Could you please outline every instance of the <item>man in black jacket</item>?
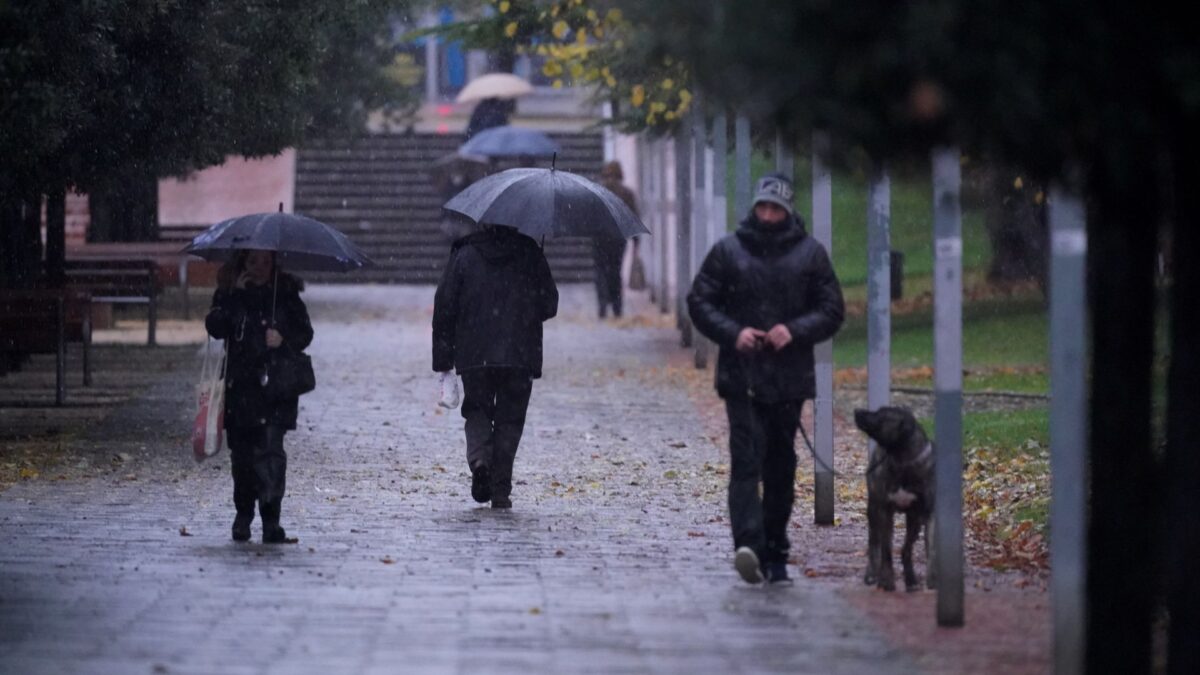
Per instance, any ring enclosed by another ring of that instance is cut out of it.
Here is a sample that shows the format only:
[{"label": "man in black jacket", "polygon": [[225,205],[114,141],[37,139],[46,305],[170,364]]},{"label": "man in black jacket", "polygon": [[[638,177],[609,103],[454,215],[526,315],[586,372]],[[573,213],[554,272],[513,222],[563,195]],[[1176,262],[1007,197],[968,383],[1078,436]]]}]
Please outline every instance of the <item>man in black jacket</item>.
[{"label": "man in black jacket", "polygon": [[694,327],[720,347],[715,381],[718,394],[725,400],[730,428],[731,471],[728,499],[735,551],[735,567],[745,581],[788,582],[786,563],[790,547],[786,532],[793,504],[796,461],[794,441],[804,400],[815,397],[813,345],[832,337],[843,321],[844,311],[841,289],[825,249],[805,232],[803,222],[792,209],[793,188],[787,178],[773,173],[758,180],[754,207],[735,234],[726,236],[713,247],[702,264],[687,300]]},{"label": "man in black jacket", "polygon": [[436,292],[433,319],[433,371],[444,373],[454,369],[462,376],[465,394],[462,406],[467,444],[467,460],[472,473],[472,497],[479,503],[490,501],[492,508],[511,508],[512,468],[523,428],[533,380],[542,376],[542,323],[557,314],[558,293],[547,262],[537,242],[510,227],[484,226],[482,230],[456,241]]}]

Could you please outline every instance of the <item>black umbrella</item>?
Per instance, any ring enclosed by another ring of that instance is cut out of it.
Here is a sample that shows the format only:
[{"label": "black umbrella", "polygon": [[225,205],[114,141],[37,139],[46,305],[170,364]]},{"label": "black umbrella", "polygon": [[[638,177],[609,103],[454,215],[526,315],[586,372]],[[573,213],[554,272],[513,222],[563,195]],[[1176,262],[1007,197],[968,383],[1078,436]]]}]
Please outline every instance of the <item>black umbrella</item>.
[{"label": "black umbrella", "polygon": [[459,154],[468,155],[480,155],[486,157],[536,157],[549,158],[560,151],[558,144],[543,132],[533,129],[506,125],[489,128],[479,132],[459,148]]},{"label": "black umbrella", "polygon": [[292,271],[347,271],[373,266],[373,262],[344,235],[333,227],[304,216],[282,212],[262,213],[232,218],[218,223],[194,238],[184,251],[207,260],[222,262],[229,260],[240,250],[266,250],[276,252],[278,264]]},{"label": "black umbrella", "polygon": [[478,223],[510,226],[535,239],[557,236],[619,237],[624,238],[650,233],[635,213],[613,192],[582,176],[552,168],[513,168],[486,177],[471,185],[447,202],[443,208],[466,216]]}]

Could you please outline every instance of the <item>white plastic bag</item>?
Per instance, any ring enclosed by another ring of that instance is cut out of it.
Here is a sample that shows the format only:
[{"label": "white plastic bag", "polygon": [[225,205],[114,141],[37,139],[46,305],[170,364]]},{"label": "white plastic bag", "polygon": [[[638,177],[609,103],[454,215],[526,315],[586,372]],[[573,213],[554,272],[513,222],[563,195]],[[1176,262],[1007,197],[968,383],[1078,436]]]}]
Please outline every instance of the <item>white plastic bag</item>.
[{"label": "white plastic bag", "polygon": [[441,392],[441,396],[438,405],[445,408],[452,409],[458,407],[460,400],[458,378],[452,370],[439,373]]},{"label": "white plastic bag", "polygon": [[197,410],[193,426],[192,441],[193,459],[199,463],[218,453],[225,444],[224,415],[224,401],[227,358],[224,342],[219,342],[218,354],[212,358],[212,339],[206,343],[200,381],[197,387]]}]

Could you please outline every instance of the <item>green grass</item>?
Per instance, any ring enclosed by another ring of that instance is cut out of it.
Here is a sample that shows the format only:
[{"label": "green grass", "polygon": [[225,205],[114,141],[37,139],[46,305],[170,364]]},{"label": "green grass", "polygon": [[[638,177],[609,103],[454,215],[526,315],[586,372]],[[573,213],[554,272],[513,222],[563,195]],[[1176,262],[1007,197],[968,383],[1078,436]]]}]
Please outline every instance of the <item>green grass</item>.
[{"label": "green grass", "polygon": [[[1016,299],[991,299],[965,304],[963,310],[963,367],[1034,366],[1046,364],[1048,355],[1046,314],[1040,297]],[[892,315],[892,367],[909,368],[933,364],[932,309],[923,309],[902,315]],[[867,322],[865,317],[849,317],[834,342],[835,367],[861,367],[867,364]]]},{"label": "green grass", "polygon": [[[1021,455],[1036,456],[1049,447],[1049,410],[1045,406],[1026,409],[967,413],[963,415],[963,451],[976,447],[990,448],[997,451],[1000,458],[1005,459]],[[933,418],[921,418],[920,422],[932,439],[936,433],[936,426]]]},{"label": "green grass", "polygon": [[[898,172],[891,175],[891,224],[890,231],[892,248],[905,254],[904,270],[906,278],[932,275],[932,187],[928,172]],[[867,283],[866,248],[867,179],[861,172],[840,172],[833,175],[833,262],[842,285],[849,287]],[[963,263],[965,273],[984,269],[990,258],[990,244],[985,230],[982,210],[964,207],[963,220]],[[795,202],[798,213],[811,224],[811,164],[807,157],[797,157],[795,164],[796,189]],[[727,166],[728,221],[731,229],[746,215],[734,212],[734,170],[731,153]],[[762,153],[754,153],[751,162],[752,181],[762,174],[775,170],[773,160]]]}]

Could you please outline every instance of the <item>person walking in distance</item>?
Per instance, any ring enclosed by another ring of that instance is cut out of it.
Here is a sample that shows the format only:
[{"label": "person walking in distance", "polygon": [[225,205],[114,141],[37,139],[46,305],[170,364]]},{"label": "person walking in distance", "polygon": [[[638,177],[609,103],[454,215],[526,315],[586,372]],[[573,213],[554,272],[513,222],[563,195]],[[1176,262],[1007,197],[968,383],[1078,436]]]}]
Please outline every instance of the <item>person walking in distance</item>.
[{"label": "person walking in distance", "polygon": [[[618,318],[622,315],[623,307],[621,270],[627,242],[623,236],[598,236],[594,241],[595,279],[598,302],[598,313],[600,318],[604,318],[610,306],[613,316]],[[623,172],[619,162],[610,161],[602,167],[600,184],[615,194],[637,215],[638,211],[636,196],[632,190],[623,184]],[[634,244],[636,254],[637,239]]]},{"label": "person walking in distance", "polygon": [[815,397],[813,345],[831,338],[843,323],[844,307],[841,289],[826,250],[808,234],[792,206],[793,188],[787,177],[770,173],[757,181],[754,205],[736,232],[718,241],[706,256],[688,296],[689,313],[696,329],[719,346],[715,385],[719,396],[725,401],[728,419],[731,463],[728,499],[737,571],[746,582],[788,583],[787,561],[791,546],[786,533],[793,505],[796,461],[794,442],[804,400]]},{"label": "person walking in distance", "polygon": [[462,376],[464,392],[462,405],[469,467],[472,475],[472,498],[479,503],[491,501],[491,508],[511,509],[512,472],[517,448],[522,434],[533,381],[542,375],[543,322],[557,314],[558,292],[547,261],[538,243],[511,227],[483,225],[481,231],[456,241],[435,295],[433,319],[433,370],[447,376],[452,369]]}]

